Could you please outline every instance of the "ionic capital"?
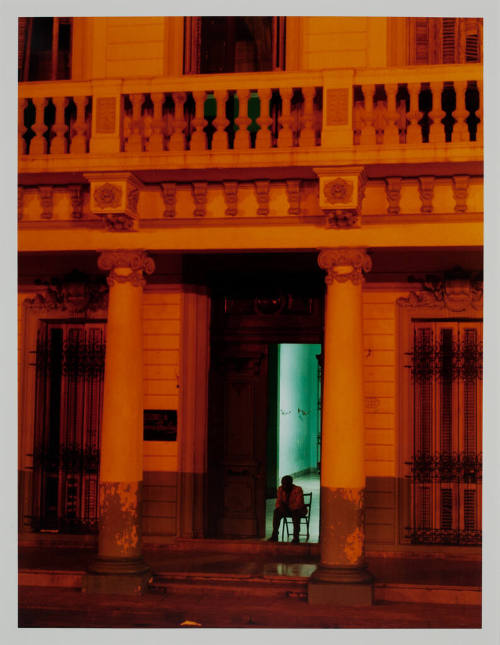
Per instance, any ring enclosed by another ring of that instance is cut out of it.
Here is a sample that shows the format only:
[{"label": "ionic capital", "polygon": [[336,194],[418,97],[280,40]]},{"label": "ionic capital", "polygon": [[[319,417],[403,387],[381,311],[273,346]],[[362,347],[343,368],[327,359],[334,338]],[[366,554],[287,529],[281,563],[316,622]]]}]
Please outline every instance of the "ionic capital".
[{"label": "ionic capital", "polygon": [[110,287],[117,283],[122,283],[129,282],[134,286],[145,286],[145,281],[143,277],[143,273],[152,274],[155,269],[154,261],[142,250],[114,250],[112,251],[103,251],[98,259],[98,267],[102,270],[110,272],[107,278],[107,282]]},{"label": "ionic capital", "polygon": [[324,249],[320,251],[318,258],[318,265],[327,272],[325,279],[326,284],[331,284],[335,281],[342,282],[352,281],[352,283],[356,285],[361,283],[363,279],[363,274],[371,270],[372,266],[372,261],[365,249],[355,248],[340,248],[336,249]]}]

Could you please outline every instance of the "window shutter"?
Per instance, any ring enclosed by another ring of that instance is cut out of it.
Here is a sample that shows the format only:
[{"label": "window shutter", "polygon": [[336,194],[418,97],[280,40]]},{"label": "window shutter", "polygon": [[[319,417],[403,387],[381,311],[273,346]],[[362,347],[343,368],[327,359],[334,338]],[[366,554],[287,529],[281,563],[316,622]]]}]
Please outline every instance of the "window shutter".
[{"label": "window shutter", "polygon": [[430,27],[428,18],[415,18],[415,36],[414,43],[415,41],[414,51],[415,57],[414,64],[429,64],[429,29]]},{"label": "window shutter", "polygon": [[481,62],[481,27],[482,20],[473,18],[464,18],[464,56],[465,62]]},{"label": "window shutter", "polygon": [[457,25],[458,22],[456,18],[442,18],[442,25],[441,49],[442,57],[442,63],[447,64],[451,64],[457,62]]}]

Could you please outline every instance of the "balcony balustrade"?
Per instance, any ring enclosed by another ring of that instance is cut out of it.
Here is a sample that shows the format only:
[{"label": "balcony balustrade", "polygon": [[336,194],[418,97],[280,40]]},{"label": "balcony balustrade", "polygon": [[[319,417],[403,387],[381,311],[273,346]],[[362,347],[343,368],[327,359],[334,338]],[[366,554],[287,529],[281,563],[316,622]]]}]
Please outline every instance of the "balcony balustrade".
[{"label": "balcony balustrade", "polygon": [[46,155],[106,155],[135,156],[232,152],[301,151],[404,149],[482,145],[483,127],[482,66],[470,64],[361,71],[343,70],[320,73],[274,73],[190,76],[150,80],[120,81],[23,83],[19,88],[19,151],[21,161]]}]

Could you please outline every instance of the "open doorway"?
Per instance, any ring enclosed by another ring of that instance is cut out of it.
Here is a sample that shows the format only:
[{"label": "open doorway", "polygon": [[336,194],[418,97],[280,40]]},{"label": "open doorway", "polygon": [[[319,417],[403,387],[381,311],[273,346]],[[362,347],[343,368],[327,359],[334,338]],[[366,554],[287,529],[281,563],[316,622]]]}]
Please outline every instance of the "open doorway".
[{"label": "open doorway", "polygon": [[[309,542],[319,542],[321,412],[321,345],[309,343],[282,343],[269,346],[268,410],[266,488],[266,538],[272,533],[272,519],[277,489],[283,475],[292,475],[295,484],[301,487],[305,493],[312,493],[309,523]],[[305,537],[301,534],[300,540],[304,541]]]}]

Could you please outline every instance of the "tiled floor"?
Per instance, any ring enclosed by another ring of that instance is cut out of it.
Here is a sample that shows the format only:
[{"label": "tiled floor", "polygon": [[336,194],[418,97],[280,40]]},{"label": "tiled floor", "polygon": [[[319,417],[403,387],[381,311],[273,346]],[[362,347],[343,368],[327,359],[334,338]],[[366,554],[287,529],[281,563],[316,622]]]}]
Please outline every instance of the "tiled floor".
[{"label": "tiled floor", "polygon": [[[293,483],[298,486],[302,487],[304,493],[312,492],[312,499],[309,530],[310,534],[309,542],[319,542],[319,523],[320,511],[319,507],[320,495],[320,480],[319,473],[312,473],[298,477],[295,477]],[[266,499],[266,539],[272,534],[272,518],[275,505],[275,499]],[[300,534],[300,542],[306,541],[305,535]],[[280,528],[280,539],[281,537],[281,527]]]}]

